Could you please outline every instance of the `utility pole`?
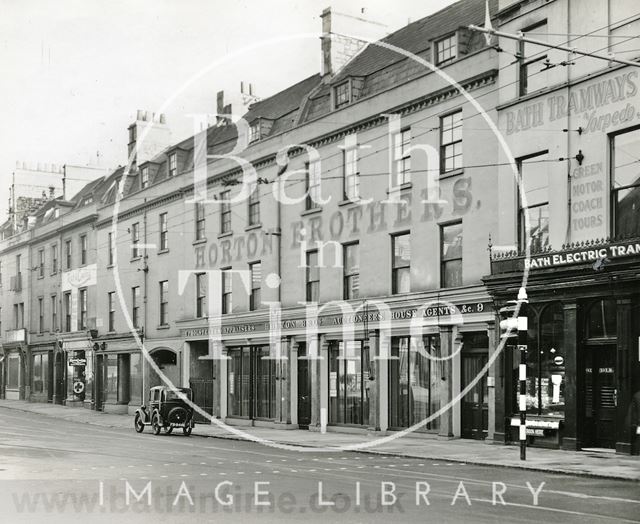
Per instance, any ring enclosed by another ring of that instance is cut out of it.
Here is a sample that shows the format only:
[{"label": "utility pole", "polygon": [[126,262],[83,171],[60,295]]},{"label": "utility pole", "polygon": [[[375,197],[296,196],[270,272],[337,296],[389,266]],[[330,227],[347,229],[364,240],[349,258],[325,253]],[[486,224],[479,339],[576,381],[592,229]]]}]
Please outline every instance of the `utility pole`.
[{"label": "utility pole", "polygon": [[520,457],[521,460],[526,460],[526,447],[527,443],[526,420],[526,414],[527,404],[526,400],[527,378],[527,349],[528,327],[528,303],[527,294],[525,288],[521,287],[519,291],[517,300],[518,304],[518,316],[517,320],[518,342],[518,350],[520,354],[519,375],[519,401],[520,423],[519,427]]}]

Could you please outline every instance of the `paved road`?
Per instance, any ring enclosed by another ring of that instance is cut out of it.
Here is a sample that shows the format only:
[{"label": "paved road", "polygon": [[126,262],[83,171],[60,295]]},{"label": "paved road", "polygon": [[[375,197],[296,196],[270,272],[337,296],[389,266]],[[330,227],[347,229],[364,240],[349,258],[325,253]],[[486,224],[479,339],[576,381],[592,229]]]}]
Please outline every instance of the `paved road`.
[{"label": "paved road", "polygon": [[265,447],[258,444],[177,434],[153,436],[147,429],[141,436],[130,430],[113,429],[68,422],[0,408],[0,522],[250,522],[303,521],[322,522],[469,522],[640,522],[640,483],[606,480],[441,462],[350,453],[293,452]]}]

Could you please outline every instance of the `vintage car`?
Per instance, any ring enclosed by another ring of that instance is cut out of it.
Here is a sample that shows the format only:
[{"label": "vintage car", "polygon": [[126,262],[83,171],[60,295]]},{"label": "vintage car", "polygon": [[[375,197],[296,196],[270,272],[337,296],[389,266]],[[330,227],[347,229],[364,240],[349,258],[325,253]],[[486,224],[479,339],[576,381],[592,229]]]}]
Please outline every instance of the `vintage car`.
[{"label": "vintage car", "polygon": [[142,434],[145,426],[151,425],[154,434],[158,435],[163,429],[165,434],[170,435],[174,427],[182,427],[183,432],[186,436],[190,435],[194,426],[193,415],[193,406],[182,398],[176,391],[178,391],[191,402],[193,398],[191,388],[177,388],[173,389],[166,386],[157,386],[150,389],[148,406],[143,405],[135,411],[134,423],[135,431]]}]

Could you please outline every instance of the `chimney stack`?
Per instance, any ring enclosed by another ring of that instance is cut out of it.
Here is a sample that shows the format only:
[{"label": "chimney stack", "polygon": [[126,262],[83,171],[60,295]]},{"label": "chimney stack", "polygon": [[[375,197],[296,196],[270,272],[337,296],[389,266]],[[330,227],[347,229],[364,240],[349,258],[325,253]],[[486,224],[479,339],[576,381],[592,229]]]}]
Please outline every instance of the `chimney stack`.
[{"label": "chimney stack", "polygon": [[321,73],[323,77],[336,74],[348,62],[366,46],[369,41],[377,41],[388,33],[386,25],[375,21],[364,18],[364,8],[356,13],[336,12],[330,7],[324,9],[321,15],[322,23],[321,52]]},{"label": "chimney stack", "polygon": [[135,170],[136,166],[141,164],[149,160],[171,145],[171,129],[167,126],[165,115],[161,113],[157,115],[153,112],[142,110],[137,110],[136,115],[136,119],[128,128],[129,133],[128,152],[128,156],[131,157],[133,152],[132,165],[132,170]]}]

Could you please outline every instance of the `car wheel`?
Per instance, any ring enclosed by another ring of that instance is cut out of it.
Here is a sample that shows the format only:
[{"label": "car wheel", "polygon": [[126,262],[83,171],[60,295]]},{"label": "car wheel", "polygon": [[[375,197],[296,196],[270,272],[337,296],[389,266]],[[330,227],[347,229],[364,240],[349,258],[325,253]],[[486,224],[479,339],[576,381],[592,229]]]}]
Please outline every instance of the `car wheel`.
[{"label": "car wheel", "polygon": [[144,423],[142,420],[140,413],[136,413],[135,415],[134,422],[135,431],[138,433],[142,433],[144,430]]},{"label": "car wheel", "polygon": [[170,435],[172,433],[173,429],[173,427],[169,426],[165,426],[164,429],[164,431],[166,435]]},{"label": "car wheel", "polygon": [[190,436],[192,432],[193,427],[191,423],[190,423],[183,427],[183,432],[185,436]]},{"label": "car wheel", "polygon": [[158,435],[160,433],[161,429],[160,418],[158,413],[157,412],[153,414],[152,421],[152,427],[154,435]]}]

